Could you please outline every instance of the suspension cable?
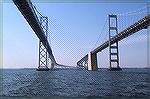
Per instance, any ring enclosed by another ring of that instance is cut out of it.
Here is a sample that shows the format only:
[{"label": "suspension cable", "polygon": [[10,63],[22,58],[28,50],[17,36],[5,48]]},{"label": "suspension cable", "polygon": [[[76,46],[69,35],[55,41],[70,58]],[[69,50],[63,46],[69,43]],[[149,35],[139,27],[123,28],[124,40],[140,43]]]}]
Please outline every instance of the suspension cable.
[{"label": "suspension cable", "polygon": [[37,10],[36,6],[32,4],[33,7],[36,12],[42,17],[44,16]]},{"label": "suspension cable", "polygon": [[133,15],[141,13],[141,11],[146,11],[144,10],[148,8],[145,6],[141,8],[130,12],[122,13],[116,14],[119,16],[124,16]]},{"label": "suspension cable", "polygon": [[91,50],[93,50],[96,46],[101,36],[101,35],[103,32],[107,22],[108,18],[107,19],[106,17],[105,22],[102,29],[96,42]]},{"label": "suspension cable", "polygon": [[[108,32],[106,32],[104,37],[102,41],[100,42],[103,43],[106,41],[107,41],[108,37],[107,34],[108,36]],[[114,25],[114,21],[113,20],[110,24],[112,26],[113,23]]]}]

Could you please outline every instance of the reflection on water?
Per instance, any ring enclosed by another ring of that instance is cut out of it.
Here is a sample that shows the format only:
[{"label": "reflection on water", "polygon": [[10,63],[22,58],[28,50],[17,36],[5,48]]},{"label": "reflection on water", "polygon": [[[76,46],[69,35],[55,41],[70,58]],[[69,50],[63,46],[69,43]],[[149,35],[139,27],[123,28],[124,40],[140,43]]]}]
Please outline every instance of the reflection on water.
[{"label": "reflection on water", "polygon": [[2,79],[3,86],[3,90],[0,91],[1,96],[49,96],[54,98],[55,97],[63,96],[67,97],[90,98],[111,97],[119,98],[120,97],[141,97],[146,98],[150,97],[150,80],[149,76],[150,70],[148,69],[123,69],[123,71],[108,71],[105,69],[101,69],[98,71],[91,71],[75,69],[56,69],[48,71],[37,71],[34,69],[4,69],[3,72],[3,81]]}]

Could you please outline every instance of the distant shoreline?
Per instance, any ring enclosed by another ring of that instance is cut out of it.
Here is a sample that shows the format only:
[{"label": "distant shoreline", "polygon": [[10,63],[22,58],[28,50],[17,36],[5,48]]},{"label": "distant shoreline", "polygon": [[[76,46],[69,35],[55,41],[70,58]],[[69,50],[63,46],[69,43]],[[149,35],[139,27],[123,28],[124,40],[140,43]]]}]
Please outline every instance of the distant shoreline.
[{"label": "distant shoreline", "polygon": [[[9,69],[38,69],[36,68],[0,68],[0,70]],[[124,69],[150,69],[150,67],[144,67],[142,68],[121,68]],[[54,68],[54,70],[57,69],[80,69],[80,68],[74,67],[70,67],[72,68]],[[107,68],[97,68],[100,69],[109,69]],[[84,68],[81,68],[81,70],[82,69]]]}]

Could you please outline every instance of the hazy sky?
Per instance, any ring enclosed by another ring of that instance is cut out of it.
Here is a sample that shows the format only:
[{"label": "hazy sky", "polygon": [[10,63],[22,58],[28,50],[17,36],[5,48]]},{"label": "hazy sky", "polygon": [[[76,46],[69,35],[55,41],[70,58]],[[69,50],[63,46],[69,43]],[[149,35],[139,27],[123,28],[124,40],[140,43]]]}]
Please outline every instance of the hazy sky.
[{"label": "hazy sky", "polygon": [[[97,46],[101,44],[104,40],[108,39],[108,21],[102,33],[101,31],[104,25],[106,19],[108,19],[108,14],[115,14],[132,12],[137,10],[144,9],[148,5],[145,3],[33,3],[42,14],[49,17],[49,33],[51,44],[52,49],[57,62],[63,64],[71,66],[76,66],[76,62],[82,58],[85,55],[90,52],[92,48]],[[34,68],[38,67],[38,45],[39,41],[37,37],[32,30],[24,18],[16,7],[13,3],[4,3],[3,6],[3,68]],[[147,30],[143,30],[125,39],[119,43],[120,63],[120,67],[147,67]],[[143,10],[139,13],[135,13],[135,15],[123,16],[118,17],[119,31],[120,31],[127,26],[133,22],[146,15],[146,8],[143,12]],[[98,61],[99,67],[109,67],[108,62],[109,64],[108,58],[109,60],[108,53],[108,49],[98,53]],[[98,38],[99,40],[96,46],[94,46]],[[100,34],[100,38],[99,37]]]}]

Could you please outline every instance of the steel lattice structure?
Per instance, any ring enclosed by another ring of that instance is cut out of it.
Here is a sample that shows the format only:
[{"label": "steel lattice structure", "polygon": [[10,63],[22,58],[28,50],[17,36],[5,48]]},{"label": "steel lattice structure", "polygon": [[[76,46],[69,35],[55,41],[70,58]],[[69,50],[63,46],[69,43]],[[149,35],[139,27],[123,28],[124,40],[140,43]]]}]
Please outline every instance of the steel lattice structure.
[{"label": "steel lattice structure", "polygon": [[[47,46],[47,42],[45,41],[39,40],[39,64],[38,69],[45,68],[43,69],[48,69],[48,60],[49,56],[48,58],[48,53],[46,49],[48,49],[46,47],[48,46],[45,47],[42,42],[45,42]],[[41,16],[40,19],[40,24],[45,34],[47,40],[48,36],[48,17],[44,16]]]}]

